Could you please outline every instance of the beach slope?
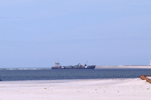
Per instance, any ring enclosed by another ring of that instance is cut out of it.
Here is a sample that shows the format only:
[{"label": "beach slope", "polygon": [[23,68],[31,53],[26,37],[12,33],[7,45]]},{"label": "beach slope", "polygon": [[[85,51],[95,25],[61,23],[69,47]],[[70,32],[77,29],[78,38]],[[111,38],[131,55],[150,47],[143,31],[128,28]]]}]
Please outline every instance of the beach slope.
[{"label": "beach slope", "polygon": [[0,82],[0,100],[75,100],[124,100],[150,100],[151,98],[151,84],[145,81],[138,78],[134,78],[136,79],[103,79],[75,80],[53,80],[43,81],[45,80],[39,81],[14,81],[10,82],[4,81]]}]

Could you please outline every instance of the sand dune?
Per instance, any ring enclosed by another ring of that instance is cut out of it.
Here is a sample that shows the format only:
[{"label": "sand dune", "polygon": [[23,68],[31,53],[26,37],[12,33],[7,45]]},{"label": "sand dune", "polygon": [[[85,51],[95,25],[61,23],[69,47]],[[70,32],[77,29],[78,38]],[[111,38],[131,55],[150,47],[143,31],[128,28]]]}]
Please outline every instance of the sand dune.
[{"label": "sand dune", "polygon": [[150,97],[151,91],[151,84],[145,81],[138,78],[134,79],[108,79],[80,80],[58,80],[38,81],[21,81],[5,82],[0,82],[0,100],[55,100],[71,100],[75,99],[80,100],[151,100],[151,95]]}]

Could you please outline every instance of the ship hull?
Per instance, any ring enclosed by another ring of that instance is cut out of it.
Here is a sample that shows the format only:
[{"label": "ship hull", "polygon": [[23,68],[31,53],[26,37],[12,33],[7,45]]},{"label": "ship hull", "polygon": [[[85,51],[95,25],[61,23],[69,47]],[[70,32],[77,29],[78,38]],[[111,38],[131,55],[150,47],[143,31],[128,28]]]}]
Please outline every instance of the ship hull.
[{"label": "ship hull", "polygon": [[89,67],[85,69],[95,69],[95,66],[87,66]]},{"label": "ship hull", "polygon": [[50,68],[53,69],[60,69],[58,68]]},{"label": "ship hull", "polygon": [[60,69],[60,67],[53,67],[50,69]]},{"label": "ship hull", "polygon": [[52,67],[52,69],[95,69],[96,66],[94,65],[92,66],[87,66],[86,68],[84,67],[77,67],[71,66],[73,67],[69,66],[59,67]]}]

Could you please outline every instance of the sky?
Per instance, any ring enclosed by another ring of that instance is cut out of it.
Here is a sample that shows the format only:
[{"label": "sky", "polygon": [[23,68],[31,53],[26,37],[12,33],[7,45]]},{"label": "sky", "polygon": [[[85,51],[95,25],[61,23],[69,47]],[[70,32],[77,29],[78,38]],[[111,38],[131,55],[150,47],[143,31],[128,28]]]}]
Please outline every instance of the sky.
[{"label": "sky", "polygon": [[55,62],[59,61],[61,65],[75,65],[79,63],[83,64],[87,63],[90,65],[106,66],[119,65],[149,65],[151,58],[151,0],[1,0],[0,7],[0,68],[7,68],[30,67],[46,67],[48,68],[54,65]]}]

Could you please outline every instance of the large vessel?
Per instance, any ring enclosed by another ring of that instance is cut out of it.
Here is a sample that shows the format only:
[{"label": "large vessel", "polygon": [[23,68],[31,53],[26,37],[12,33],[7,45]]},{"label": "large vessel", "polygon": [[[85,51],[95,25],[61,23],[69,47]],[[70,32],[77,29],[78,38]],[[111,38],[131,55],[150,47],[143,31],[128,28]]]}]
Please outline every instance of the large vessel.
[{"label": "large vessel", "polygon": [[79,64],[72,66],[74,65],[65,66],[61,66],[59,62],[55,63],[55,67],[54,65],[51,69],[95,69],[96,65],[87,65],[85,64],[84,66],[79,63]]}]

